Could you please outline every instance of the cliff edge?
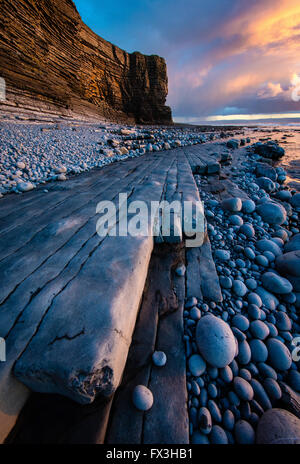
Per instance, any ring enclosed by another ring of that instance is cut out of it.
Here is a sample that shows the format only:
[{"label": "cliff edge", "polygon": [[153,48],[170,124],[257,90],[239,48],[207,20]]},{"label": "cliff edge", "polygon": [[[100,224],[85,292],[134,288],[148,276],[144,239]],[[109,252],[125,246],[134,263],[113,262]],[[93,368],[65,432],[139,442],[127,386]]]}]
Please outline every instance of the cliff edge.
[{"label": "cliff edge", "polygon": [[72,0],[2,0],[0,4],[0,76],[5,79],[7,91],[7,103],[10,107],[31,109],[65,116],[101,117],[121,121],[144,123],[158,123],[167,124],[172,123],[171,109],[165,105],[168,89],[167,67],[164,59],[155,55],[147,56],[137,52],[130,54],[99,37],[84,24]]}]

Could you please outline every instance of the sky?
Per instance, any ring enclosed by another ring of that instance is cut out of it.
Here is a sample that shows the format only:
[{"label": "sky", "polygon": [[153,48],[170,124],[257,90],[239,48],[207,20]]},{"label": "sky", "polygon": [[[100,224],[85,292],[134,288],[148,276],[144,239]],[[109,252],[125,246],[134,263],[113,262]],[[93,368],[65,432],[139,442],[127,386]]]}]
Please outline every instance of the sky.
[{"label": "sky", "polygon": [[158,54],[167,60],[169,83],[169,93],[167,102],[172,108],[173,115],[175,120],[195,123],[200,121],[263,120],[288,118],[300,121],[300,0],[113,0],[75,0],[75,4],[85,23],[97,34],[129,52],[138,51],[147,54]]}]

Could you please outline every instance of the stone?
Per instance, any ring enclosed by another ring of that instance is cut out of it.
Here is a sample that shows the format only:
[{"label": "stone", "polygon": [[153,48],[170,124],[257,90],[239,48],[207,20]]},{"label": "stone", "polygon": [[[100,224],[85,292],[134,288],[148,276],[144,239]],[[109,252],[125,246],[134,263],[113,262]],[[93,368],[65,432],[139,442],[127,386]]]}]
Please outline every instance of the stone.
[{"label": "stone", "polygon": [[284,149],[274,142],[270,141],[271,142],[263,143],[257,143],[253,146],[254,148],[255,153],[256,153],[265,158],[274,159],[272,160],[277,160],[284,156],[286,154],[285,153]]},{"label": "stone", "polygon": [[276,170],[276,169],[269,165],[264,163],[257,163],[255,173],[257,177],[266,177],[270,179],[275,182],[276,182],[278,176]]},{"label": "stone", "polygon": [[271,240],[265,239],[260,239],[256,244],[257,249],[262,252],[269,251],[273,253],[276,257],[281,255],[282,253],[282,251],[280,247],[276,243]]},{"label": "stone", "polygon": [[278,444],[300,444],[300,419],[288,411],[278,408],[274,408],[264,413],[260,419],[257,427],[256,436],[256,444],[267,444],[271,445]]},{"label": "stone", "polygon": [[245,316],[241,315],[237,314],[239,315],[235,315],[232,320],[232,324],[235,328],[236,327],[243,332],[247,331],[249,327],[249,321]]},{"label": "stone", "polygon": [[253,238],[255,236],[255,232],[254,227],[250,224],[246,223],[240,227],[239,232],[240,233],[244,234],[247,238]]},{"label": "stone", "polygon": [[226,433],[223,428],[217,425],[212,426],[212,430],[210,436],[210,442],[213,444],[220,445],[224,445],[228,444],[228,439]]},{"label": "stone", "polygon": [[181,277],[183,277],[184,276],[186,272],[186,268],[185,265],[182,264],[181,266],[176,269],[176,274]]},{"label": "stone", "polygon": [[291,354],[289,350],[280,340],[273,338],[269,338],[266,343],[268,350],[269,355],[268,360],[269,364],[275,369],[280,371],[284,371],[289,370],[292,364],[292,359]]},{"label": "stone", "polygon": [[263,274],[261,278],[263,287],[267,290],[276,294],[283,295],[287,294],[291,292],[292,292],[293,288],[290,282],[286,279],[272,272],[268,272]]},{"label": "stone", "polygon": [[165,353],[161,351],[155,351],[152,356],[152,360],[155,366],[160,367],[161,367],[165,366],[167,361],[167,357]]},{"label": "stone", "polygon": [[236,424],[234,429],[235,437],[237,443],[243,445],[250,445],[255,443],[255,433],[253,428],[250,424],[250,423],[244,420],[239,420]]},{"label": "stone", "polygon": [[265,344],[261,340],[257,339],[253,339],[249,341],[249,345],[251,350],[251,359],[254,363],[259,362],[265,362],[268,358],[268,350]]},{"label": "stone", "polygon": [[292,324],[290,319],[286,313],[282,311],[277,311],[275,314],[276,323],[276,327],[281,331],[290,331],[292,328]]},{"label": "stone", "polygon": [[199,409],[198,418],[199,428],[202,433],[206,435],[210,434],[212,429],[212,420],[210,412],[206,407],[202,407]]},{"label": "stone", "polygon": [[279,302],[277,298],[271,293],[266,290],[262,287],[257,287],[256,292],[259,296],[261,299],[264,306],[268,309],[272,311],[274,311],[277,307],[279,304]]},{"label": "stone", "polygon": [[281,388],[280,387],[276,380],[271,378],[266,378],[263,382],[263,386],[267,393],[270,399],[275,402],[276,401],[277,401],[281,398],[282,394]]},{"label": "stone", "polygon": [[206,368],[206,363],[202,357],[203,356],[201,356],[197,354],[193,354],[189,359],[188,363],[189,369],[191,373],[194,377],[198,377],[200,376],[205,372]]},{"label": "stone", "polygon": [[229,218],[230,225],[231,224],[235,226],[242,226],[243,224],[243,220],[241,216],[237,215],[231,215]]},{"label": "stone", "polygon": [[203,434],[196,430],[195,430],[192,435],[191,443],[195,445],[201,445],[210,444],[209,440],[206,435]]},{"label": "stone", "polygon": [[221,206],[223,210],[233,212],[238,212],[242,210],[242,205],[243,207],[242,201],[240,198],[236,198],[232,197],[234,198],[229,198],[222,201]]},{"label": "stone", "polygon": [[201,318],[196,327],[196,342],[200,353],[206,361],[214,367],[223,368],[229,365],[234,359],[236,352],[236,345],[234,336],[228,324],[222,320],[210,314]]},{"label": "stone", "polygon": [[[270,193],[274,192],[276,188],[274,182],[270,179],[266,177],[260,177],[256,179],[256,183],[258,184],[260,188],[264,190],[265,192]],[[260,209],[258,208],[257,208],[258,210]]]},{"label": "stone", "polygon": [[248,291],[248,290],[245,284],[242,282],[238,280],[234,280],[233,283],[233,290],[234,292],[237,296],[242,297],[246,295]]},{"label": "stone", "polygon": [[247,341],[242,341],[244,342],[239,343],[239,349],[237,357],[238,362],[242,365],[246,365],[250,362],[251,358],[251,350],[249,345]]},{"label": "stone", "polygon": [[147,411],[151,409],[153,405],[153,396],[151,391],[146,387],[142,385],[139,385],[134,388],[132,396],[132,400],[134,405],[138,410],[143,411]]},{"label": "stone", "polygon": [[255,211],[256,207],[256,205],[254,201],[249,199],[250,200],[242,200],[242,211],[247,214],[251,214]]},{"label": "stone", "polygon": [[252,321],[250,327],[251,332],[254,338],[256,338],[260,340],[264,340],[269,336],[270,332],[269,328],[268,327],[264,322],[259,320],[254,320],[256,321]]},{"label": "stone", "polygon": [[217,260],[224,261],[229,261],[231,257],[231,255],[230,251],[221,249],[217,249],[216,251],[215,249],[215,257]]},{"label": "stone", "polygon": [[257,206],[257,212],[261,217],[263,221],[269,224],[274,225],[280,225],[284,223],[286,221],[287,215],[285,208],[281,205],[275,202],[267,201]]},{"label": "stone", "polygon": [[235,139],[234,139],[227,141],[226,145],[228,147],[226,148],[233,149],[238,149],[239,147],[239,141]]},{"label": "stone", "polygon": [[25,163],[23,162],[17,162],[16,165],[18,169],[24,170],[26,167]]},{"label": "stone", "polygon": [[255,399],[259,404],[263,410],[267,410],[272,408],[272,405],[268,396],[265,390],[262,385],[259,381],[255,379],[251,379],[250,383],[253,389],[254,393],[254,397]]},{"label": "stone", "polygon": [[235,377],[234,380],[233,384],[234,386],[234,390],[241,400],[246,401],[250,401],[253,399],[254,395],[253,389],[251,385],[244,379],[240,377]]},{"label": "stone", "polygon": [[30,182],[19,182],[17,186],[17,187],[20,192],[27,192],[34,189],[34,185]]}]

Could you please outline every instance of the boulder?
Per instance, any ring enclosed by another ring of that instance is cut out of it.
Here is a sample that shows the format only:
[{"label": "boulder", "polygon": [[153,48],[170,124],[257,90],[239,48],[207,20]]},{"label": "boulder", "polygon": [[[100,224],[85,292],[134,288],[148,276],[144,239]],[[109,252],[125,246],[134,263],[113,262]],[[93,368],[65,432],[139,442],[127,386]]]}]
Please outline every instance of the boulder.
[{"label": "boulder", "polygon": [[288,411],[282,409],[274,408],[264,413],[260,419],[257,427],[256,436],[256,444],[300,444],[300,419]]},{"label": "boulder", "polygon": [[214,367],[223,368],[229,365],[234,359],[236,352],[236,342],[233,334],[228,324],[221,319],[209,314],[206,316],[201,318],[196,327],[196,342],[200,353],[206,361]]},{"label": "boulder", "polygon": [[287,215],[285,208],[281,205],[275,202],[270,201],[266,201],[266,202],[260,204],[257,208],[257,212],[261,217],[263,221],[269,224],[274,225],[280,225],[284,223],[286,221]]},{"label": "boulder", "polygon": [[276,187],[275,186],[274,182],[270,179],[266,177],[260,177],[256,179],[256,183],[258,184],[260,188],[264,190],[265,192],[270,193],[274,192]]},{"label": "boulder", "polygon": [[254,145],[254,149],[255,153],[265,158],[276,160],[277,160],[284,156],[285,154],[285,150],[281,147],[280,147],[274,142],[269,141],[271,142],[263,143],[258,143]]},{"label": "boulder", "polygon": [[267,272],[263,274],[261,278],[263,287],[267,290],[276,294],[282,295],[291,293],[293,289],[293,288],[290,282],[286,279],[282,277],[281,277],[273,272]]},{"label": "boulder", "polygon": [[269,165],[264,163],[257,163],[255,173],[258,178],[261,177],[265,177],[270,179],[275,182],[276,182],[278,176],[276,170],[276,169]]}]

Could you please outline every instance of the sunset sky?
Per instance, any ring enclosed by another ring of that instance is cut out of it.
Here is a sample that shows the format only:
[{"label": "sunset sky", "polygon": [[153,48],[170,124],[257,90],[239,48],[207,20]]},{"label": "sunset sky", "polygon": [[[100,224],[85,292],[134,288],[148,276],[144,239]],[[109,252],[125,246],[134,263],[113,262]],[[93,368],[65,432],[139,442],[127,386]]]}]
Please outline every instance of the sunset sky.
[{"label": "sunset sky", "polygon": [[148,54],[159,54],[167,60],[169,80],[169,90],[168,103],[172,108],[174,117],[178,120],[193,122],[219,120],[261,119],[291,117],[295,119],[300,118],[300,0],[119,0],[74,0],[85,23],[101,36],[130,52],[137,51]]}]

